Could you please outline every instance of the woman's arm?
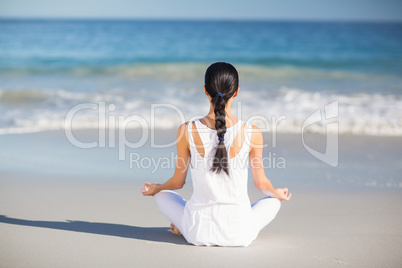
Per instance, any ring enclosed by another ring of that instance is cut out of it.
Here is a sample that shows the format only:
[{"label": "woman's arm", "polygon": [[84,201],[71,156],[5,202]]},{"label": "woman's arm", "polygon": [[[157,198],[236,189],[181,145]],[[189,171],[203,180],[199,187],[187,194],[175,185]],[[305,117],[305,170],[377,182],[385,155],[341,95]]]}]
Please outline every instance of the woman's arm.
[{"label": "woman's arm", "polygon": [[249,157],[250,157],[250,164],[255,186],[263,193],[277,198],[280,200],[284,200],[288,201],[291,197],[291,193],[288,193],[288,188],[281,188],[275,189],[269,179],[266,177],[263,165],[262,157],[263,145],[263,138],[261,130],[257,126],[252,125],[252,129],[253,129],[251,137]]},{"label": "woman's arm", "polygon": [[152,196],[163,190],[172,190],[181,189],[184,185],[187,174],[190,157],[190,151],[188,139],[188,134],[187,127],[188,123],[184,123],[178,128],[177,135],[177,157],[174,175],[167,181],[163,184],[155,183],[145,183],[144,188],[140,190],[144,196]]}]

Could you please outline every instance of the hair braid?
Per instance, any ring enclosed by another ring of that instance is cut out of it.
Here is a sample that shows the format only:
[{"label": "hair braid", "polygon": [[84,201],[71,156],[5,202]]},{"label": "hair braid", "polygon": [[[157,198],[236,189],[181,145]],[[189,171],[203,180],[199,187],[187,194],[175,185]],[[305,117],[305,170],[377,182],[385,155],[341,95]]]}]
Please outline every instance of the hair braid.
[{"label": "hair braid", "polygon": [[211,169],[213,171],[219,173],[223,170],[229,176],[229,172],[228,153],[225,147],[224,138],[227,129],[226,126],[226,113],[225,109],[226,103],[234,94],[237,91],[239,83],[238,75],[237,71],[231,64],[223,62],[217,62],[209,66],[205,74],[205,89],[211,97],[211,102],[214,106],[215,120],[215,127],[219,141],[216,150]]},{"label": "hair braid", "polygon": [[[217,134],[218,138],[224,138],[227,129],[226,124],[225,116],[226,118],[225,105],[225,99],[222,97],[215,97],[213,99],[215,118],[215,129],[217,130]],[[227,174],[229,174],[228,163],[228,156],[227,151],[225,147],[224,141],[220,140],[216,149],[215,157],[212,166],[211,170],[218,173],[222,170]]]}]

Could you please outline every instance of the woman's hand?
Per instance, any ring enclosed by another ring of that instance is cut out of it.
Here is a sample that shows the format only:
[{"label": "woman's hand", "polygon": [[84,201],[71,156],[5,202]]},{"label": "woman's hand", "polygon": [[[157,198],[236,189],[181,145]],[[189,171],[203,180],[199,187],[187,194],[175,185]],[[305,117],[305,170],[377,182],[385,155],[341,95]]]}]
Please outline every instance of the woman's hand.
[{"label": "woman's hand", "polygon": [[160,184],[156,183],[150,183],[146,182],[144,185],[144,189],[141,189],[142,194],[145,196],[152,196],[159,192],[157,188]]},{"label": "woman's hand", "polygon": [[289,201],[291,197],[291,193],[288,192],[288,188],[278,188],[274,191],[276,191],[276,193],[275,197],[281,201],[283,200],[288,201]]}]

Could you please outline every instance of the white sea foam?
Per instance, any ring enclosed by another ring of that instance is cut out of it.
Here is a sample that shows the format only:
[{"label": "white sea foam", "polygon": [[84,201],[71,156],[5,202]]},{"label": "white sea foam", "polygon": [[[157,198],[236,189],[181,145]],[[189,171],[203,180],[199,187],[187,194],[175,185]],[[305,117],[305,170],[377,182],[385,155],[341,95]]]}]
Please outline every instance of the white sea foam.
[{"label": "white sea foam", "polygon": [[[0,111],[3,115],[0,119],[0,134],[36,132],[64,128],[65,118],[70,109],[79,104],[86,103],[93,103],[97,105],[104,101],[107,109],[109,104],[114,104],[116,109],[112,111],[106,110],[105,118],[122,116],[126,118],[132,115],[139,115],[149,128],[175,128],[181,123],[190,118],[204,115],[209,109],[209,105],[205,96],[202,91],[194,88],[168,88],[163,91],[143,88],[139,90],[132,90],[116,89],[105,92],[72,92],[60,89],[37,89],[17,91],[0,91]],[[368,135],[402,136],[402,96],[359,93],[346,95],[337,93],[310,92],[295,88],[281,87],[274,91],[254,90],[243,90],[233,103],[233,114],[244,120],[250,120],[265,131],[271,131],[274,122],[273,115],[278,121],[276,131],[284,133],[301,133],[303,122],[316,111],[335,101],[339,102],[339,116],[331,121],[339,123],[339,133]],[[98,128],[99,110],[83,109],[77,112],[73,118],[72,122],[73,128]],[[309,132],[326,133],[327,129],[324,123],[317,122],[303,130]],[[125,127],[130,128],[138,128],[142,126],[138,123],[132,122]],[[151,119],[152,108],[156,117]],[[269,125],[264,124],[262,118],[267,121]]]}]

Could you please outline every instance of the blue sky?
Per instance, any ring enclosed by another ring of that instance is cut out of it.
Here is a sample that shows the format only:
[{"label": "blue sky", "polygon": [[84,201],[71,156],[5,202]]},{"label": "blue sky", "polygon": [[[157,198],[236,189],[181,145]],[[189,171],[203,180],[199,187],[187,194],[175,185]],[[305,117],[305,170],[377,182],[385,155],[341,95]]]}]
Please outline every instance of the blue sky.
[{"label": "blue sky", "polygon": [[43,18],[116,18],[153,19],[244,19],[325,20],[402,21],[402,0],[248,0],[244,1],[228,0],[204,0],[200,1],[182,0],[102,0],[0,0],[0,17]]}]

